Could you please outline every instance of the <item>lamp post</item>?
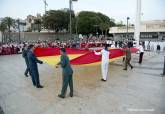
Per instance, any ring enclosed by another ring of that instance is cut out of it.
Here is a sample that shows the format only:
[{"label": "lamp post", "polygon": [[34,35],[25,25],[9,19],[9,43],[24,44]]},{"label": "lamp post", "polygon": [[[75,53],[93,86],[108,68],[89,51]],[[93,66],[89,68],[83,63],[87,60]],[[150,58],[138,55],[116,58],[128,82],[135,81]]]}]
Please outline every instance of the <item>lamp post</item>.
[{"label": "lamp post", "polygon": [[72,38],[72,1],[79,1],[77,0],[69,0],[69,4],[70,16],[70,22],[69,26],[70,30],[69,28],[70,37],[70,41]]},{"label": "lamp post", "polygon": [[128,40],[128,22],[130,18],[128,16],[127,19],[127,32],[126,37]]},{"label": "lamp post", "polygon": [[72,9],[71,8],[72,4],[72,0],[69,0],[69,4],[70,14],[70,22],[69,26],[70,25],[69,29],[70,37],[70,41],[72,37]]},{"label": "lamp post", "polygon": [[77,39],[77,41],[79,37],[78,34],[78,21],[79,19],[78,14],[77,12],[76,19],[76,27],[75,25]]},{"label": "lamp post", "polygon": [[19,38],[19,43],[20,41],[20,19],[18,19],[17,22],[18,26]]}]

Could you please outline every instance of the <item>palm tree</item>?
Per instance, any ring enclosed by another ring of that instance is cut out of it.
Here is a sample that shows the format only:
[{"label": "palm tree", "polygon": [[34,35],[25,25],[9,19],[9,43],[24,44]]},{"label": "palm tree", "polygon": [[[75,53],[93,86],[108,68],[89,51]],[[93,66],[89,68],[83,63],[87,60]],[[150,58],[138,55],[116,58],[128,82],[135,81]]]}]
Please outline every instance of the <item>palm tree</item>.
[{"label": "palm tree", "polygon": [[7,30],[7,27],[3,21],[1,24],[0,22],[0,30],[2,33],[2,42],[6,41],[5,40],[5,33],[4,35],[6,28]]},{"label": "palm tree", "polygon": [[7,27],[7,28],[9,35],[9,41],[11,41],[11,34],[10,36],[11,31],[11,27],[15,28],[15,23],[14,19],[13,19],[10,17],[5,17],[2,21]]}]

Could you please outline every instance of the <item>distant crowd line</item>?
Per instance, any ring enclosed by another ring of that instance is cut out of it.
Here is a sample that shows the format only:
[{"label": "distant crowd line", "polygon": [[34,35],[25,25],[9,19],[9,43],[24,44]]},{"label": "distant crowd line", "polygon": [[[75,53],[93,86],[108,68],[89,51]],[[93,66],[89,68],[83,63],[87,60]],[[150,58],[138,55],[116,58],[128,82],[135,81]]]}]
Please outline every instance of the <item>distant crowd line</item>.
[{"label": "distant crowd line", "polygon": [[[80,48],[85,49],[98,47],[102,47],[106,44],[109,44],[109,47],[116,48],[123,48],[125,44],[124,42],[120,41],[114,41],[102,39],[91,38],[89,39],[80,39],[80,41],[69,40],[67,41],[58,41],[60,40],[50,41],[46,40],[44,41],[40,41],[22,42],[14,42],[4,43],[0,43],[0,55],[6,55],[17,54],[22,53],[22,51],[25,46],[25,45],[29,45],[32,44],[36,46],[34,47],[38,47],[45,48],[43,47],[52,48],[62,48],[60,47],[67,48]],[[165,50],[165,45],[161,45],[161,47],[159,44],[151,42],[152,43],[144,43],[143,46],[145,50]],[[131,42],[129,42],[130,47],[133,47],[133,43]]]},{"label": "distant crowd line", "polygon": [[38,47],[45,48],[43,47],[55,48],[59,48],[63,47],[68,48],[85,48],[98,47],[102,47],[106,42],[105,40],[101,40],[89,39],[87,44],[87,40],[82,39],[81,41],[67,40],[69,41],[58,41],[60,40],[52,41],[47,41],[49,40],[43,41],[39,41],[23,42],[14,42],[4,43],[0,43],[0,55],[6,55],[17,54],[22,53],[22,51],[25,46],[25,45],[29,45],[32,44],[36,46],[34,47]]},{"label": "distant crowd line", "polygon": [[34,44],[36,48],[37,47],[48,47],[52,48],[65,47],[69,48],[74,47],[75,43],[74,43],[71,41],[65,41],[67,42],[61,41],[63,42],[59,41],[55,41],[51,42],[47,41],[39,41],[37,42],[22,42],[20,43],[16,42],[12,42],[8,43],[0,44],[0,55],[4,55],[17,54],[22,53],[22,51],[26,44],[27,45]]}]

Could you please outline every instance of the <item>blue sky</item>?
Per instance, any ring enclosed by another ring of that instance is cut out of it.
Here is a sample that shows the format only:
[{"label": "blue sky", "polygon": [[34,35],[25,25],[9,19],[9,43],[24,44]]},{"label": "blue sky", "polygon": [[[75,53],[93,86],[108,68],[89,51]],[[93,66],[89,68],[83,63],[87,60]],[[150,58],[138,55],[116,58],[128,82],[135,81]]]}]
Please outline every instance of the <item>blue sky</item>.
[{"label": "blue sky", "polygon": [[[112,18],[114,18],[117,22],[122,21],[125,23],[126,21],[126,17],[129,16],[132,23],[134,23],[135,18],[136,4],[136,0],[79,0],[78,2],[74,2],[73,5],[73,10],[74,8],[75,12],[79,12],[83,10],[90,11],[100,12],[105,14]],[[11,17],[16,18],[20,18],[25,19],[27,15],[32,14],[32,15],[36,15],[38,13],[44,14],[44,7],[43,0],[0,0],[0,17],[10,16]],[[165,21],[165,0],[142,0],[142,11],[143,15],[142,16],[142,20],[160,20],[164,19]],[[47,10],[52,9],[56,9],[67,8],[69,3],[69,0],[47,0],[48,6]]]}]

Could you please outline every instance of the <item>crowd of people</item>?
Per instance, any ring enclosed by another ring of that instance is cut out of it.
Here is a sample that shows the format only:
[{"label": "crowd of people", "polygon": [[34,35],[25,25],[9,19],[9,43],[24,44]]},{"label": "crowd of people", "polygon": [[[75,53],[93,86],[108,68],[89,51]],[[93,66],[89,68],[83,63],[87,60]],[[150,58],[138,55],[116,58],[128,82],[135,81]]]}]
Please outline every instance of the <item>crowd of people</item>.
[{"label": "crowd of people", "polygon": [[[109,46],[109,47],[116,48],[124,48],[122,47],[126,44],[125,43],[121,41],[117,41],[107,40],[105,38],[101,38],[97,39],[96,37],[92,37],[87,39],[87,38],[80,39],[79,41],[70,40],[66,41],[58,41],[60,40],[51,41],[45,40],[47,41],[37,41],[21,42],[14,42],[4,43],[0,43],[0,55],[6,55],[17,54],[22,53],[22,50],[25,45],[26,43],[26,45],[33,44],[37,47],[41,47],[42,48],[46,47],[53,48],[58,48],[62,47],[69,48],[80,48],[85,49],[98,47],[102,47],[106,44],[110,45]],[[149,50],[151,49],[147,47],[151,47],[154,45],[152,44],[153,45],[149,44],[152,46],[144,45],[143,44],[145,50]],[[158,45],[157,44],[157,49],[155,50],[160,50],[160,46]],[[133,43],[130,42],[129,44],[132,48],[133,47]]]},{"label": "crowd of people", "polygon": [[22,53],[22,49],[23,49],[25,45],[33,44],[37,47],[46,47],[55,48],[62,47],[71,48],[76,47],[76,43],[78,42],[70,41],[71,40],[67,41],[59,41],[58,40],[54,41],[50,42],[52,41],[46,41],[30,42],[20,42],[22,43],[14,42],[0,44],[0,55],[6,55],[17,54]]},{"label": "crowd of people", "polygon": [[41,47],[42,48],[46,47],[53,48],[58,48],[62,47],[69,48],[78,48],[76,47],[84,48],[101,47],[107,42],[104,40],[96,40],[95,38],[91,38],[89,39],[83,39],[79,41],[70,40],[66,41],[61,41],[57,40],[53,41],[37,41],[21,42],[14,42],[4,43],[0,43],[0,55],[6,55],[17,54],[22,53],[22,49],[23,49],[25,45],[33,44],[37,47]]},{"label": "crowd of people", "polygon": [[23,47],[23,44],[21,43],[22,44],[18,43],[12,42],[10,43],[0,44],[0,55],[4,55],[17,54],[20,52]]}]

